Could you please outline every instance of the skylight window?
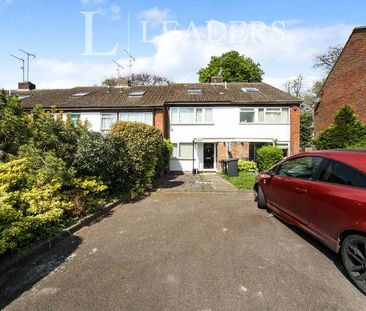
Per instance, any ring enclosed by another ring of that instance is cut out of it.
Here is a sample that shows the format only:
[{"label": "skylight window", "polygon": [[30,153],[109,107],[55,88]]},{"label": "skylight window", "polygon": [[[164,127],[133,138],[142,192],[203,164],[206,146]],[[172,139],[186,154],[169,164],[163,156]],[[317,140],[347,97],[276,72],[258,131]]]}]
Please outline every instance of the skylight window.
[{"label": "skylight window", "polygon": [[90,94],[90,92],[78,92],[80,93],[76,93],[72,94],[72,97],[82,97],[86,96]]},{"label": "skylight window", "polygon": [[200,88],[189,88],[188,90],[187,88],[187,93],[190,94],[202,94],[202,89]]},{"label": "skylight window", "polygon": [[242,88],[242,91],[246,93],[260,93],[260,90],[256,88],[252,87],[246,87]]},{"label": "skylight window", "polygon": [[24,95],[17,97],[20,99],[18,100],[23,100],[31,97],[31,95]]},{"label": "skylight window", "polygon": [[145,91],[133,91],[129,93],[129,96],[142,96],[147,92]]}]

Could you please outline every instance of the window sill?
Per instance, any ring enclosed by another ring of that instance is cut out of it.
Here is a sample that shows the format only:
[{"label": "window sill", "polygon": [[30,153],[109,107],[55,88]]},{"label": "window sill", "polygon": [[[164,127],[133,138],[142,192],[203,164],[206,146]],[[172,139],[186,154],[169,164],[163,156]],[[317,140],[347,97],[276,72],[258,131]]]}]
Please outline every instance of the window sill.
[{"label": "window sill", "polygon": [[239,123],[239,125],[290,125],[290,123],[289,122],[283,123],[274,123],[258,122],[247,122],[245,123]]},{"label": "window sill", "polygon": [[208,123],[170,123],[170,125],[215,125],[215,123],[211,123],[212,122]]}]

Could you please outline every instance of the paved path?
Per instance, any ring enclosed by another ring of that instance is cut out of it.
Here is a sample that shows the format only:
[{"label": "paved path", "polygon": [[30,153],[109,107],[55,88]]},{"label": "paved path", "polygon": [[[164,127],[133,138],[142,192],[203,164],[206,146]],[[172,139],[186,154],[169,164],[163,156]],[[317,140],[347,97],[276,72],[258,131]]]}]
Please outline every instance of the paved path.
[{"label": "paved path", "polygon": [[235,192],[239,191],[232,185],[232,184],[225,180],[217,174],[200,174],[202,181],[208,183],[212,185],[214,191]]},{"label": "paved path", "polygon": [[92,226],[83,228],[73,236],[60,243],[57,248],[41,256],[21,269],[13,271],[0,277],[1,308],[7,305],[6,310],[183,310],[365,310],[365,298],[342,274],[337,256],[308,236],[287,226],[274,217],[268,217],[267,212],[256,208],[250,195],[243,193],[159,193],[140,201],[115,208],[111,214]]}]

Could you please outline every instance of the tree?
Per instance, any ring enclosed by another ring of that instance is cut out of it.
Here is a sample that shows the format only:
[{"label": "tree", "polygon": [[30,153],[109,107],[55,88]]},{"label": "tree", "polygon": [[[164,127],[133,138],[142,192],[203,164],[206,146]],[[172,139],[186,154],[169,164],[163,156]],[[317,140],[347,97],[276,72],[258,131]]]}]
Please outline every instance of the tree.
[{"label": "tree", "polygon": [[301,150],[305,150],[305,148],[310,147],[312,142],[313,136],[313,129],[314,131],[313,124],[313,115],[311,112],[305,111],[301,113],[300,120],[300,146]]},{"label": "tree", "polygon": [[220,56],[212,56],[210,63],[206,67],[202,68],[198,71],[199,77],[199,82],[204,83],[210,82],[212,76],[218,75],[220,72],[226,82],[261,82],[264,73],[259,63],[255,63],[252,59],[239,54],[239,52],[235,51],[231,51],[224,53]]},{"label": "tree", "polygon": [[286,82],[284,86],[286,91],[290,94],[300,99],[302,99],[304,94],[302,93],[304,92],[303,88],[303,84],[304,76],[301,74],[294,79],[295,80],[290,80]]},{"label": "tree", "polygon": [[340,55],[344,47],[340,46],[332,46],[328,48],[327,52],[320,54],[316,55],[314,59],[314,62],[313,67],[323,69],[327,73],[332,69]]},{"label": "tree", "polygon": [[18,98],[6,95],[5,91],[1,91],[0,94],[0,160],[9,154],[15,155],[19,147],[26,142],[29,136],[29,132],[27,124],[27,117],[22,108],[20,102]]},{"label": "tree", "polygon": [[[140,86],[157,85],[168,85],[172,83],[170,80],[164,77],[158,75],[147,73],[138,73],[136,74],[132,74],[131,77],[125,77],[125,78],[130,80],[132,85]],[[117,78],[108,78],[108,79],[103,80],[102,85],[107,86],[116,86],[117,84]]]},{"label": "tree", "polygon": [[334,123],[329,126],[318,135],[314,141],[314,144],[317,149],[343,149],[348,147],[354,145],[366,140],[366,124],[363,123],[358,119],[351,106],[347,105],[340,109],[335,118]]}]

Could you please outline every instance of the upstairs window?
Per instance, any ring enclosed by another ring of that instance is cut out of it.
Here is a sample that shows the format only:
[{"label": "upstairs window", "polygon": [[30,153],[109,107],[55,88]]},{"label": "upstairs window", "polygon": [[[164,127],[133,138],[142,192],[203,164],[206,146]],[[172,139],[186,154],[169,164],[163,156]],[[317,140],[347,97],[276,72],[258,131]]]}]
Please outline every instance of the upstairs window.
[{"label": "upstairs window", "polygon": [[285,123],[285,124],[290,122],[289,108],[274,107],[270,107],[266,108],[240,108],[240,124],[255,123]]},{"label": "upstairs window", "polygon": [[101,116],[101,130],[104,131],[109,131],[114,123],[117,121],[117,114],[115,113],[102,113]]},{"label": "upstairs window", "polygon": [[76,125],[78,120],[80,120],[81,116],[81,114],[79,113],[71,113],[70,116],[72,121],[74,125]]},{"label": "upstairs window", "polygon": [[207,124],[213,123],[213,109],[211,108],[194,108],[188,107],[190,108],[180,107],[175,107],[171,108],[171,123],[174,124],[202,124],[209,123]]},{"label": "upstairs window", "polygon": [[254,123],[255,121],[255,109],[253,108],[242,108],[240,111],[240,123]]},{"label": "upstairs window", "polygon": [[153,113],[151,112],[121,112],[119,115],[120,120],[123,121],[140,122],[149,125],[153,126]]}]

